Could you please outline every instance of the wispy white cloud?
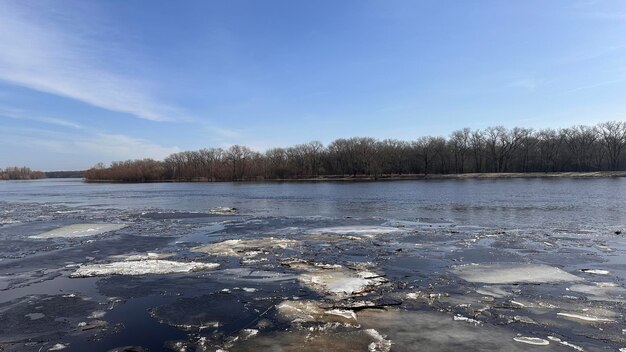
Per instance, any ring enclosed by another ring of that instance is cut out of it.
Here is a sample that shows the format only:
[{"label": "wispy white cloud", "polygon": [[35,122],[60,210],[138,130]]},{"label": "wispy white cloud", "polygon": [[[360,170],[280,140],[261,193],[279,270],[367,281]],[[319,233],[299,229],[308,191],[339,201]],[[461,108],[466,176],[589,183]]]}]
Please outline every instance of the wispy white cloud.
[{"label": "wispy white cloud", "polygon": [[7,118],[19,120],[25,120],[39,122],[52,125],[75,129],[82,129],[85,128],[81,125],[72,121],[66,119],[54,117],[38,116],[27,113],[20,109],[10,108],[4,107],[0,107],[0,118]]},{"label": "wispy white cloud", "polygon": [[609,80],[596,83],[587,85],[580,86],[566,91],[566,93],[571,93],[589,89],[599,88],[600,87],[619,83],[626,82],[626,78],[622,78],[622,79]]},{"label": "wispy white cloud", "polygon": [[98,161],[108,163],[112,161],[149,158],[162,159],[171,154],[182,150],[175,146],[170,147],[157,144],[147,140],[122,134],[84,130],[53,131],[37,127],[10,127],[2,126],[3,134],[0,144],[0,150],[21,150],[22,154],[0,152],[0,165],[25,165],[48,170],[61,168],[78,169],[90,167]]},{"label": "wispy white cloud", "polygon": [[104,32],[96,23],[89,26],[77,26],[71,21],[58,20],[49,12],[44,11],[46,4],[7,0],[0,2],[0,79],[20,86],[77,100],[95,106],[113,111],[127,113],[143,119],[158,121],[177,120],[182,114],[181,110],[165,104],[155,94],[156,88],[155,83],[129,76],[130,67],[123,73],[105,62],[105,58],[116,57],[117,63],[124,62],[124,53],[115,45],[104,40],[95,41],[89,37],[90,32]]},{"label": "wispy white cloud", "polygon": [[224,128],[221,128],[210,125],[206,127],[212,132],[218,135],[219,136],[229,138],[239,138],[243,136],[242,132],[236,130]]},{"label": "wispy white cloud", "polygon": [[113,160],[139,159],[147,158],[162,159],[169,155],[180,151],[179,147],[166,147],[144,140],[121,134],[99,133],[91,138],[78,140],[73,143],[76,147],[83,148],[91,155],[106,155],[106,159],[110,161]]}]

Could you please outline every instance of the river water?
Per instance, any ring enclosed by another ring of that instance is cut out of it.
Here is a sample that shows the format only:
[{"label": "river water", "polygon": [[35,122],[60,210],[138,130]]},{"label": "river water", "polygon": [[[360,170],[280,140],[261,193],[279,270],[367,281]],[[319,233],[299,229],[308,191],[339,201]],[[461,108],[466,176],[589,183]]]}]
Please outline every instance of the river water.
[{"label": "river water", "polygon": [[203,183],[90,184],[74,179],[0,182],[0,351],[108,351],[130,346],[127,350],[174,351],[457,351],[522,351],[534,349],[562,351],[616,351],[625,347],[626,257],[626,178],[581,179],[446,180],[336,183]]}]

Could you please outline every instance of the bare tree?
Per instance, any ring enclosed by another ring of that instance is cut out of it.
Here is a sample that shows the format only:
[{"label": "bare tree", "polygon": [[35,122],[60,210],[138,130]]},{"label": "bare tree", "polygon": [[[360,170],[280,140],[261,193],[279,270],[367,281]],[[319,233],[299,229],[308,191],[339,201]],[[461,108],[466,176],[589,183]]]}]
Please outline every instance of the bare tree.
[{"label": "bare tree", "polygon": [[612,121],[599,124],[598,129],[600,133],[601,141],[606,153],[609,163],[610,170],[617,171],[619,168],[619,163],[622,152],[626,143],[626,123],[624,122]]}]

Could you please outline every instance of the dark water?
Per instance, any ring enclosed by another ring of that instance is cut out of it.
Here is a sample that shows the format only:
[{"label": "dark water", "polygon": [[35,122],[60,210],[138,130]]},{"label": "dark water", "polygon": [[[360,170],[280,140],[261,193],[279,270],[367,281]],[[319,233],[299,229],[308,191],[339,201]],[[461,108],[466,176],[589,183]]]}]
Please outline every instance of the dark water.
[{"label": "dark water", "polygon": [[[621,233],[626,227],[626,178],[606,179],[451,180],[347,183],[218,183],[84,184],[80,180],[0,181],[0,351],[45,351],[61,343],[67,351],[107,351],[126,346],[138,346],[151,351],[331,351],[459,351],[523,351],[533,349],[561,351],[615,351],[626,346],[626,336],[622,330],[626,313],[626,240]],[[123,262],[142,263],[128,258],[149,253],[177,263],[218,263],[217,269],[190,272],[72,278],[77,268]],[[525,281],[519,277],[500,282],[470,281],[455,270],[465,268],[515,268],[506,275],[523,276],[529,265],[539,265],[538,276],[557,268],[567,279]],[[128,224],[121,230],[83,237],[35,238],[31,237],[72,224]],[[332,292],[332,285],[347,285],[364,277],[377,283],[347,294]],[[318,310],[296,317],[278,308],[307,301]],[[531,336],[549,345],[539,346],[513,340]],[[336,275],[325,286],[314,283],[325,275]],[[324,313],[339,309],[343,317]],[[231,240],[242,240],[236,248]],[[353,313],[356,321],[344,317]]]}]

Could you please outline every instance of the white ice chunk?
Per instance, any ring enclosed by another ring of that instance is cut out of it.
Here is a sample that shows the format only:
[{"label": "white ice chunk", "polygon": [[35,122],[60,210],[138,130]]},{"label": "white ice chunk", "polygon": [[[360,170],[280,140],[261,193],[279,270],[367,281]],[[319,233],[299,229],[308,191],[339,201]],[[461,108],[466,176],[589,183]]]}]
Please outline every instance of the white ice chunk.
[{"label": "white ice chunk", "polygon": [[357,318],[355,313],[350,310],[333,309],[329,310],[325,310],[321,307],[319,302],[311,301],[284,301],[276,306],[276,308],[280,316],[285,319],[294,322],[336,322],[345,323],[356,322]]},{"label": "white ice chunk", "polygon": [[76,224],[63,227],[36,235],[30,236],[28,237],[35,239],[67,238],[79,238],[99,235],[104,233],[118,230],[128,226],[127,224],[106,224],[102,223],[100,224],[94,223],[92,224]]},{"label": "white ice chunk", "polygon": [[609,275],[610,273],[610,271],[601,269],[581,269],[580,271],[584,273],[592,274],[597,275]]},{"label": "white ice chunk", "polygon": [[351,310],[335,309],[331,309],[333,310],[328,310],[324,312],[326,314],[339,316],[349,320],[356,320],[357,318],[355,313]]},{"label": "white ice chunk", "polygon": [[231,215],[236,213],[237,211],[237,209],[232,207],[216,207],[209,209],[208,213],[219,215]]},{"label": "white ice chunk", "polygon": [[533,337],[519,336],[513,338],[514,340],[515,341],[532,345],[544,346],[549,345],[549,341],[544,339]]},{"label": "white ice chunk", "polygon": [[557,315],[576,320],[580,320],[586,322],[616,322],[613,318],[605,316],[600,316],[589,314],[584,314],[565,312],[558,312]]},{"label": "white ice chunk", "polygon": [[554,341],[560,344],[571,348],[577,351],[583,351],[585,350],[581,347],[570,343],[554,336],[548,336],[548,339],[552,341]]},{"label": "white ice chunk", "polygon": [[48,351],[59,351],[64,349],[67,348],[67,345],[59,343],[57,343],[49,348]]},{"label": "white ice chunk", "polygon": [[365,329],[365,333],[366,333],[375,340],[368,345],[368,352],[389,352],[391,349],[392,341],[387,339],[376,330],[374,329]]},{"label": "white ice chunk", "polygon": [[376,273],[368,271],[355,271],[342,268],[340,269],[327,269],[305,273],[299,275],[299,281],[306,286],[319,292],[329,293],[338,296],[346,296],[355,295],[370,291],[375,287],[382,285],[388,281],[385,278]]},{"label": "white ice chunk", "polygon": [[70,277],[85,277],[115,275],[136,275],[157,274],[186,273],[213,269],[219,266],[219,264],[213,263],[189,262],[180,262],[165,260],[145,260],[141,261],[130,261],[116,262],[105,264],[93,264],[83,265],[70,275]]},{"label": "white ice chunk", "polygon": [[98,319],[103,318],[106,314],[106,312],[104,311],[98,310],[100,311],[95,311],[91,313],[88,317],[88,318],[93,319]]},{"label": "white ice chunk", "polygon": [[482,325],[482,322],[472,318],[466,317],[459,315],[455,315],[453,318],[454,321],[461,321],[473,324],[477,326],[478,325]]},{"label": "white ice chunk", "polygon": [[242,240],[238,239],[228,240],[220,242],[191,248],[193,252],[199,252],[212,255],[225,256],[252,257],[256,256],[265,252],[269,252],[276,248],[283,249],[294,247],[300,243],[299,241],[280,238],[269,237],[251,240]]},{"label": "white ice chunk", "polygon": [[477,282],[491,284],[537,283],[548,283],[564,281],[578,281],[583,280],[558,268],[540,264],[469,264],[455,267],[452,271],[463,279],[470,282]]}]

